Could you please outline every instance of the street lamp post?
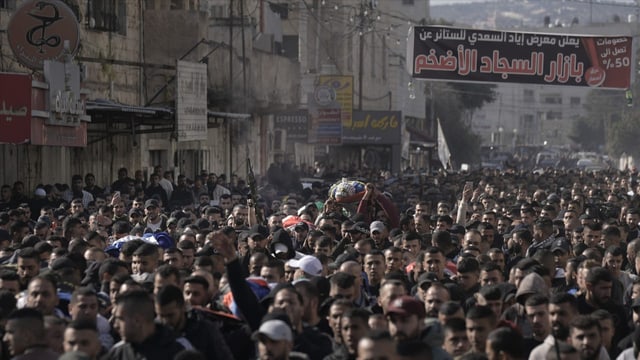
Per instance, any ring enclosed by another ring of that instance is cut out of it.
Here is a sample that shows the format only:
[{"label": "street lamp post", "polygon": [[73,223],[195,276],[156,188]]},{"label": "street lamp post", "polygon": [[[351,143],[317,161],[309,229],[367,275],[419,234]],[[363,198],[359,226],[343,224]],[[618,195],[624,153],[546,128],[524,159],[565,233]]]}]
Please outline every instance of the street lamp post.
[{"label": "street lamp post", "polygon": [[363,20],[361,20],[360,29],[358,33],[359,47],[359,58],[358,81],[358,110],[363,111],[363,88],[364,66],[364,58],[363,54],[364,50],[364,39]]},{"label": "street lamp post", "polygon": [[364,37],[365,33],[372,31],[374,22],[381,19],[376,10],[377,6],[377,0],[361,0],[357,15],[358,21],[357,28],[359,40],[359,58],[358,81],[358,110],[363,110],[363,96],[364,88],[363,84],[364,74]]}]

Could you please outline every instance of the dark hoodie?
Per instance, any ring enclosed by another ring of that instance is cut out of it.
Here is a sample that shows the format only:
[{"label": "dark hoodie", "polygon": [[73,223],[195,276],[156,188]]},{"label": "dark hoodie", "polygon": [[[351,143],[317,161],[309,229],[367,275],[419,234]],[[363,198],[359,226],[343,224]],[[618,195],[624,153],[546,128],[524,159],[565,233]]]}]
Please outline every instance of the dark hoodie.
[{"label": "dark hoodie", "polygon": [[444,330],[442,326],[436,318],[426,318],[425,321],[426,326],[421,335],[421,340],[427,344],[431,348],[432,352],[432,359],[437,359],[448,360],[452,357],[444,351],[442,347],[444,342]]},{"label": "dark hoodie", "polygon": [[442,326],[436,318],[427,318],[419,321],[425,321],[425,326],[420,335],[419,339],[408,339],[407,342],[416,341],[425,342],[431,350],[431,358],[441,360],[451,360],[452,358],[449,354],[445,352],[442,346],[444,342],[444,331]]},{"label": "dark hoodie", "polygon": [[196,310],[190,310],[187,314],[187,319],[184,331],[184,335],[196,349],[202,352],[208,360],[213,360],[222,359],[220,360],[234,359],[230,349],[227,344],[224,337],[221,332],[221,328],[220,324],[212,322],[205,318],[203,314]]},{"label": "dark hoodie", "polygon": [[281,228],[276,230],[273,234],[272,240],[270,244],[269,249],[271,254],[276,255],[275,248],[275,244],[284,244],[287,248],[286,259],[291,259],[295,257],[295,251],[293,247],[293,242],[288,232]]},{"label": "dark hoodie", "polygon": [[[260,251],[266,254],[270,259],[274,259],[276,257],[275,252],[275,244],[281,243],[285,245],[287,249],[286,259],[292,259],[295,255],[295,251],[293,250],[292,241],[289,235],[285,230],[281,228],[277,228],[272,235],[272,239],[268,248]],[[250,258],[256,252],[255,250],[249,252],[243,257],[240,259],[242,266],[243,270],[243,274],[245,278],[250,276],[249,272],[249,268]],[[266,235],[264,233],[262,234],[266,236],[270,235],[267,233]],[[254,228],[251,230],[254,231]]]},{"label": "dark hoodie", "polygon": [[324,360],[355,360],[356,358],[355,354],[349,354],[348,350],[347,349],[344,345],[340,345],[334,352],[324,358]]},{"label": "dark hoodie", "polygon": [[175,355],[185,349],[182,345],[176,341],[174,333],[168,328],[160,324],[156,324],[155,333],[141,343],[135,344],[121,341],[114,346],[103,358],[103,360],[136,360],[140,359],[169,360],[174,359]]},{"label": "dark hoodie", "polygon": [[531,273],[524,277],[520,284],[516,293],[516,297],[517,303],[508,308],[503,314],[502,318],[513,323],[520,328],[522,334],[525,339],[531,338],[533,336],[533,332],[531,323],[526,315],[524,306],[527,296],[535,294],[541,294],[548,295],[549,292],[546,284],[543,278],[536,273]]}]

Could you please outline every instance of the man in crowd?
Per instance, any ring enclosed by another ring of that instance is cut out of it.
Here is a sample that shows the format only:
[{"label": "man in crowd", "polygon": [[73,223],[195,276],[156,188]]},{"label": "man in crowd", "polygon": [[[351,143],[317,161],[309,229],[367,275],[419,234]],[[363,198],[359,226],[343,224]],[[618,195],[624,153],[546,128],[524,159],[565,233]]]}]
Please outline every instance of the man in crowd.
[{"label": "man in crowd", "polygon": [[6,320],[3,341],[8,345],[9,351],[14,357],[14,359],[29,360],[53,360],[58,359],[59,355],[47,347],[45,340],[46,340],[43,315],[38,310],[26,308],[25,309],[17,310],[10,314]]},{"label": "man in crowd", "polygon": [[233,357],[218,326],[214,323],[206,319],[202,314],[197,311],[187,309],[182,292],[180,288],[172,285],[168,285],[160,289],[155,296],[155,311],[161,323],[171,328],[177,335],[182,336],[196,349],[206,355],[208,359],[228,359]]},{"label": "man in crowd", "polygon": [[63,345],[65,352],[80,352],[87,356],[91,360],[98,360],[103,351],[98,335],[98,331],[95,322],[88,319],[84,319],[82,320],[72,320],[67,326],[64,333]]},{"label": "man in crowd", "polygon": [[[627,183],[633,172],[589,176],[557,170],[541,177],[523,172],[516,176],[510,173],[433,174],[427,179],[428,191],[400,178],[392,180],[376,176],[348,201],[327,191],[307,191],[291,185],[291,193],[277,194],[271,184],[257,186],[264,202],[285,204],[286,215],[279,208],[265,209],[269,224],[258,224],[252,210],[244,204],[246,194],[240,174],[231,174],[233,193],[217,192],[220,209],[214,206],[204,180],[177,174],[177,187],[171,183],[172,174],[154,173],[146,193],[131,188],[125,172],[119,181],[121,195],[107,188],[97,204],[84,204],[84,193],[76,192],[68,209],[48,209],[31,232],[21,202],[8,202],[9,212],[0,214],[0,325],[17,306],[47,316],[47,345],[58,352],[84,351],[91,359],[106,354],[108,358],[172,358],[180,351],[200,352],[205,358],[286,358],[307,357],[314,359],[371,358],[371,354],[393,358],[445,358],[482,353],[491,358],[544,358],[556,347],[563,358],[564,341],[570,341],[584,358],[612,358],[632,345],[628,322],[637,306],[640,288],[634,279],[639,241],[622,242],[634,230],[636,205],[627,193],[638,188]],[[600,327],[600,341],[585,320],[570,324],[580,314],[594,318]],[[65,185],[38,185],[45,192],[64,191]],[[567,237],[583,221],[583,235]],[[72,323],[67,326],[55,317],[71,317]],[[411,210],[401,217],[392,207]],[[170,182],[172,194],[168,194],[161,182]],[[468,178],[479,186],[461,187]],[[195,199],[204,207],[195,211]],[[617,209],[628,203],[631,210]]]},{"label": "man in crowd", "polygon": [[134,356],[150,359],[172,359],[186,347],[177,341],[172,332],[166,326],[155,323],[154,302],[147,292],[143,290],[133,290],[119,295],[116,301],[114,315],[114,325],[122,341],[114,346],[107,354],[105,359],[122,360],[130,359]]}]

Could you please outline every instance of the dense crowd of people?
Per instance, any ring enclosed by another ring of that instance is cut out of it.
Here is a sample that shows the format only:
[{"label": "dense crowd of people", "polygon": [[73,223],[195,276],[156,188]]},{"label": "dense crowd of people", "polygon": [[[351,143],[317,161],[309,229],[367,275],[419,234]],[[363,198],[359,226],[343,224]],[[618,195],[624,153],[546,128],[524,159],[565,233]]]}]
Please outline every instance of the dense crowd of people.
[{"label": "dense crowd of people", "polygon": [[123,167],[112,184],[97,184],[93,174],[74,175],[70,184],[40,184],[29,190],[19,181],[0,189],[0,325],[2,340],[1,359],[368,359],[638,359],[640,350],[640,185],[635,171],[605,171],[597,173],[549,169],[543,173],[514,170],[394,176],[388,172],[362,171],[340,179],[328,179],[325,169],[317,167],[315,174],[326,178],[301,185],[295,169],[278,160],[258,183],[232,175],[228,178],[204,171],[192,180],[156,167],[148,178],[138,170],[131,179]]}]

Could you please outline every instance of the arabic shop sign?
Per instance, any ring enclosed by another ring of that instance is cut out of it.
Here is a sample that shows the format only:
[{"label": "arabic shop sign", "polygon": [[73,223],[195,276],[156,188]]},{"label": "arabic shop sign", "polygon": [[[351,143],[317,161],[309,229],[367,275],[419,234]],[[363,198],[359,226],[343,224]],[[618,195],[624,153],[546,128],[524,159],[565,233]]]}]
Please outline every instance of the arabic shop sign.
[{"label": "arabic shop sign", "polygon": [[315,88],[315,92],[308,95],[309,103],[309,120],[308,143],[319,145],[337,145],[341,144],[342,138],[342,118],[340,105],[336,100],[336,93],[334,88],[326,85],[320,85]]},{"label": "arabic shop sign", "polygon": [[31,0],[24,3],[13,15],[8,25],[7,29],[9,44],[19,62],[32,69],[39,70],[43,68],[45,60],[62,60],[65,53],[65,46],[67,46],[69,54],[73,55],[77,52],[80,40],[79,33],[79,25],[76,17],[72,10],[63,2],[56,0]]},{"label": "arabic shop sign", "polygon": [[31,79],[30,75],[20,74],[0,73],[0,84],[4,85],[0,87],[0,143],[8,143],[19,144],[28,142],[30,140],[31,126]]},{"label": "arabic shop sign", "polygon": [[340,106],[342,122],[345,123],[351,123],[353,115],[353,76],[333,75],[323,75],[318,78],[318,88],[328,87],[332,89],[335,96],[335,100]]},{"label": "arabic shop sign", "polygon": [[207,141],[207,116],[208,112],[207,105],[207,64],[190,62],[179,60],[177,64],[176,107],[176,121],[178,141]]},{"label": "arabic shop sign", "polygon": [[44,70],[45,78],[49,86],[49,108],[50,116],[47,122],[48,125],[71,126],[79,126],[82,120],[87,121],[85,100],[81,98],[80,79],[80,73],[79,66],[71,62],[64,63],[52,61],[45,61]]},{"label": "arabic shop sign", "polygon": [[402,116],[400,111],[353,111],[353,120],[348,123],[343,123],[343,134],[342,136],[343,144],[378,144],[391,145],[400,144],[401,140],[401,122]]},{"label": "arabic shop sign", "polygon": [[633,54],[632,37],[624,36],[588,36],[476,30],[443,27],[417,26],[411,31],[408,48],[409,71],[414,78],[452,81],[503,82],[558,85],[587,86],[596,88],[625,89],[630,87],[632,74]]},{"label": "arabic shop sign", "polygon": [[308,141],[310,144],[323,145],[340,145],[342,140],[342,126],[341,111],[339,106],[327,107],[312,107],[310,104],[309,115],[309,134]]}]

